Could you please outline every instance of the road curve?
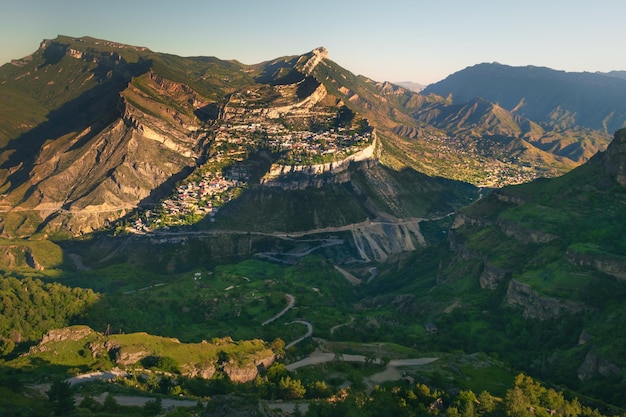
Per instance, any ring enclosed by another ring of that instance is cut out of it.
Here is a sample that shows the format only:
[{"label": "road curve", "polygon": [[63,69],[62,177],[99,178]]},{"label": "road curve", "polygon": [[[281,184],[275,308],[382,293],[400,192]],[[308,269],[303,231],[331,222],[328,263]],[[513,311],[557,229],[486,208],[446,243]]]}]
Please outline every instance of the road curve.
[{"label": "road curve", "polygon": [[289,300],[288,303],[287,307],[286,307],[280,312],[274,316],[267,320],[262,323],[262,327],[274,321],[279,318],[283,315],[294,306],[295,301],[295,297],[293,295],[289,294],[285,294],[286,298]]},{"label": "road curve", "polygon": [[297,320],[292,322],[284,324],[287,325],[297,323],[307,326],[307,333],[301,337],[291,342],[285,346],[285,349],[287,349],[302,341],[306,338],[311,336],[313,332],[313,328],[312,323],[301,320]]}]

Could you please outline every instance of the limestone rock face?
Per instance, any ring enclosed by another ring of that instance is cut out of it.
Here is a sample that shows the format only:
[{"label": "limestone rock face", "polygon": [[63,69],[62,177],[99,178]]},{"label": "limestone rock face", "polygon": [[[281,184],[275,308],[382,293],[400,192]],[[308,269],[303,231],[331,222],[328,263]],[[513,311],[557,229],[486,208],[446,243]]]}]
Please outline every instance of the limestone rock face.
[{"label": "limestone rock face", "polygon": [[74,326],[65,328],[51,330],[44,335],[40,344],[40,345],[44,345],[51,342],[56,342],[69,340],[73,341],[77,341],[82,339],[93,332],[93,330],[86,326]]},{"label": "limestone rock face", "polygon": [[622,258],[614,257],[610,255],[602,253],[583,253],[569,249],[566,253],[565,259],[571,263],[579,266],[596,269],[596,270],[612,276],[621,280],[626,280],[626,259]]},{"label": "limestone rock face", "polygon": [[310,186],[318,188],[327,183],[343,183],[348,182],[352,179],[347,169],[354,163],[368,161],[372,161],[376,164],[375,152],[378,140],[374,139],[371,145],[354,154],[340,161],[323,164],[307,165],[287,165],[273,164],[267,174],[261,179],[261,183],[266,186],[273,187],[279,187],[286,190],[304,189]]},{"label": "limestone rock face", "polygon": [[626,129],[621,129],[615,133],[614,138],[605,153],[605,165],[607,174],[616,180],[621,186],[626,186]]},{"label": "limestone rock face", "polygon": [[142,359],[150,355],[150,352],[140,347],[134,346],[125,347],[116,346],[108,342],[105,345],[106,349],[113,358],[116,364],[123,366],[136,364],[138,362]]},{"label": "limestone rock face", "polygon": [[512,279],[509,283],[506,295],[506,303],[512,306],[518,306],[523,308],[523,315],[528,318],[533,318],[543,320],[556,318],[566,313],[577,313],[585,310],[586,306],[582,303],[571,301],[565,301],[540,295],[527,284]]},{"label": "limestone rock face", "polygon": [[559,236],[539,230],[528,229],[513,222],[500,220],[497,223],[504,234],[517,240],[524,243],[547,243],[558,238]]},{"label": "limestone rock face", "polygon": [[578,369],[578,377],[580,381],[585,381],[597,376],[601,376],[604,377],[612,375],[617,375],[621,374],[621,370],[617,366],[600,356],[592,349],[588,353],[585,358],[585,359]]},{"label": "limestone rock face", "polygon": [[259,367],[267,368],[274,362],[276,358],[274,354],[269,355],[257,358],[253,362],[242,365],[235,364],[232,360],[222,366],[223,370],[229,377],[232,382],[245,383],[254,380],[259,373]]},{"label": "limestone rock face", "polygon": [[216,371],[216,367],[212,364],[189,364],[182,366],[182,375],[189,378],[193,378],[200,377],[198,378],[208,379],[212,378]]},{"label": "limestone rock face", "polygon": [[509,273],[509,271],[490,264],[489,263],[485,263],[483,270],[479,279],[480,284],[481,288],[494,290],[498,288],[499,284],[504,281]]}]

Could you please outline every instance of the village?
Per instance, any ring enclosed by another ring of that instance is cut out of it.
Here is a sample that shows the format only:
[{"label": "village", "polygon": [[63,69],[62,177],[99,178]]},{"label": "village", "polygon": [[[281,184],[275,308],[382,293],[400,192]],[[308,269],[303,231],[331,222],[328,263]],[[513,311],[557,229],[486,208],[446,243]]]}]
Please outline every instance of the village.
[{"label": "village", "polygon": [[186,179],[177,185],[173,193],[152,209],[139,214],[123,229],[127,232],[141,234],[149,233],[157,229],[167,230],[169,227],[193,224],[207,217],[213,222],[220,207],[238,196],[250,183],[250,174],[244,162],[251,153],[261,150],[266,150],[278,157],[276,163],[286,165],[310,165],[341,160],[371,144],[372,136],[370,132],[358,132],[341,127],[317,132],[306,130],[293,130],[277,123],[241,123],[235,125],[223,124],[215,130],[211,154],[207,161]]},{"label": "village", "polygon": [[[277,162],[281,164],[299,164],[303,165],[328,162],[343,159],[369,145],[372,139],[372,133],[352,130],[343,127],[331,128],[315,132],[308,130],[296,130],[290,129],[279,123],[250,123],[236,125],[224,124],[218,129],[215,139],[216,144],[226,148],[231,153],[242,151],[244,147],[263,148],[283,155]],[[236,149],[224,145],[237,145]]]},{"label": "village", "polygon": [[517,156],[507,155],[503,152],[497,153],[498,146],[491,146],[492,151],[486,155],[474,145],[450,136],[426,135],[423,139],[435,145],[433,149],[443,154],[448,153],[455,153],[470,162],[458,166],[459,170],[466,168],[471,172],[483,172],[479,181],[474,181],[479,187],[492,188],[499,188],[507,185],[518,184],[529,182],[541,176],[551,177],[559,175],[556,170],[548,171],[541,171],[536,167],[531,167],[530,163],[521,161]]}]

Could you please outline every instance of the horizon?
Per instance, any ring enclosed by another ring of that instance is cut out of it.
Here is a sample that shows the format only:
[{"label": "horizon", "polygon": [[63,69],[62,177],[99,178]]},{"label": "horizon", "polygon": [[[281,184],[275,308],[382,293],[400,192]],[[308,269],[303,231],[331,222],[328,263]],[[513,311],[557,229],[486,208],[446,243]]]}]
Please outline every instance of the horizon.
[{"label": "horizon", "polygon": [[338,4],[322,0],[313,12],[300,5],[281,0],[270,0],[262,4],[241,0],[225,4],[209,4],[193,0],[169,9],[143,1],[127,2],[112,0],[105,7],[76,0],[60,0],[54,3],[43,0],[21,1],[7,0],[0,8],[0,65],[33,53],[44,39],[52,39],[59,35],[78,37],[87,36],[137,46],[145,46],[153,51],[183,56],[212,56],[225,60],[234,60],[251,65],[281,57],[306,53],[320,46],[328,49],[330,59],[352,72],[378,81],[409,82],[428,85],[473,65],[495,62],[511,66],[534,66],[569,72],[605,72],[626,70],[626,58],[610,45],[619,45],[626,36],[621,31],[620,17],[626,12],[626,4],[617,0],[571,1],[556,0],[548,4],[533,0],[522,5],[512,2],[494,4],[487,0],[470,4],[457,0],[451,0],[446,5],[405,0],[346,2]]}]

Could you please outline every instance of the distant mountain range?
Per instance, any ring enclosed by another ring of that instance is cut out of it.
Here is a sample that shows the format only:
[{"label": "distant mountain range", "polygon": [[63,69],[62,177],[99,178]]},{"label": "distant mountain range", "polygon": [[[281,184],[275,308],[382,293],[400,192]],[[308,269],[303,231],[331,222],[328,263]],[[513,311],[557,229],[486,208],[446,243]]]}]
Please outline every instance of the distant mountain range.
[{"label": "distant mountain range", "polygon": [[432,93],[451,98],[453,104],[463,104],[478,97],[497,104],[506,110],[538,123],[545,128],[562,129],[584,128],[611,133],[624,126],[626,118],[626,104],[622,99],[626,89],[626,81],[620,72],[606,74],[590,73],[570,73],[539,67],[514,67],[494,63],[476,65],[451,75],[442,81],[428,86],[422,93],[427,94]]},{"label": "distant mountain range", "polygon": [[426,86],[421,84],[409,81],[404,81],[402,82],[394,82],[394,84],[402,87],[414,92],[421,92]]}]

